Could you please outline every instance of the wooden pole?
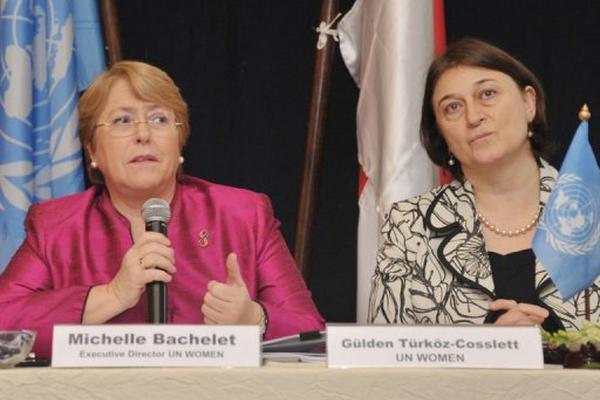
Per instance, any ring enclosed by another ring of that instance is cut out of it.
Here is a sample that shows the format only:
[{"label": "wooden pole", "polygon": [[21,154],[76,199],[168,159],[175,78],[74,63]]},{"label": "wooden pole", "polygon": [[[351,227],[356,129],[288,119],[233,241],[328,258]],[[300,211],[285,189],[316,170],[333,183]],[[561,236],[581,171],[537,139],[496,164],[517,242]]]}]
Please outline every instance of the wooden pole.
[{"label": "wooden pole", "polygon": [[115,0],[98,0],[98,4],[100,9],[103,25],[106,45],[106,49],[108,56],[109,65],[111,65],[122,59],[119,24],[118,19],[118,15],[116,7]]},{"label": "wooden pole", "polygon": [[[305,152],[303,177],[299,203],[294,255],[298,266],[305,280],[308,278],[309,268],[309,257],[317,195],[317,182],[320,169],[322,148],[323,130],[326,119],[333,55],[336,45],[332,37],[329,37],[324,48],[316,50],[309,113]],[[322,0],[320,20],[328,24],[335,18],[339,9],[339,0]]]}]

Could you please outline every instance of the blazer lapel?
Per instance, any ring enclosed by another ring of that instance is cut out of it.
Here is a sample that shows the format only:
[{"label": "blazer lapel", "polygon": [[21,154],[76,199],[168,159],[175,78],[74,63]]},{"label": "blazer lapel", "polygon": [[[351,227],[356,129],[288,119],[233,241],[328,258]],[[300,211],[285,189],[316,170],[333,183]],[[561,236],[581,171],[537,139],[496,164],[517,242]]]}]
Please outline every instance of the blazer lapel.
[{"label": "blazer lapel", "polygon": [[[558,171],[543,160],[541,160],[542,164],[540,171],[540,205],[543,215],[543,210],[549,198],[551,192],[555,185],[558,175]],[[547,272],[536,257],[535,274],[535,281],[536,291],[539,295],[543,289],[552,283]]]},{"label": "blazer lapel", "polygon": [[455,180],[453,183],[445,187],[436,195],[427,211],[425,220],[434,237],[441,241],[437,250],[437,256],[441,264],[451,272],[457,281],[464,285],[475,287],[494,299],[494,285],[488,256],[486,251],[480,223],[477,217],[472,186],[468,181],[463,184]]}]

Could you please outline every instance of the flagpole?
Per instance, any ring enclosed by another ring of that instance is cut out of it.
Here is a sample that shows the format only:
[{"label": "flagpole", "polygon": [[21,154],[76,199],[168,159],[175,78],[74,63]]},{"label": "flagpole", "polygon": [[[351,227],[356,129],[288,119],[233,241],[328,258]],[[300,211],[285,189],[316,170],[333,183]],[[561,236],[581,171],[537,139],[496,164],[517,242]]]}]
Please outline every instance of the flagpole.
[{"label": "flagpole", "polygon": [[[584,291],[584,309],[586,321],[590,321],[591,317],[590,296],[589,289],[586,288]],[[578,114],[578,116],[581,122],[587,121],[591,118],[591,114],[587,105],[588,104],[584,104]]]},{"label": "flagpole", "polygon": [[109,65],[116,63],[122,59],[122,55],[118,17],[117,8],[116,10],[115,0],[98,0],[98,3],[101,13],[105,39],[106,43],[106,50],[108,55]]},{"label": "flagpole", "polygon": [[330,86],[331,68],[333,60],[333,52],[335,48],[334,41],[323,32],[323,28],[331,29],[339,9],[339,0],[323,0],[321,6],[321,22],[319,31],[321,40],[326,39],[324,47],[318,46],[315,55],[313,78],[310,103],[308,127],[306,137],[305,153],[303,175],[298,211],[294,255],[298,266],[305,280],[307,279],[309,270],[309,255],[317,194],[317,180],[320,168],[324,125],[326,120],[326,116]]}]

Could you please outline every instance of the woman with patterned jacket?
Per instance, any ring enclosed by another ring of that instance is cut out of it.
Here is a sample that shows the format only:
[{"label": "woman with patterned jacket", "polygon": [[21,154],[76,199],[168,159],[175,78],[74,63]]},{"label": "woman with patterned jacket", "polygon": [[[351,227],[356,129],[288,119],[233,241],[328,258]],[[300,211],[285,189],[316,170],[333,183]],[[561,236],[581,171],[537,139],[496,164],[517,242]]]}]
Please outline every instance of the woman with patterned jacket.
[{"label": "woman with patterned jacket", "polygon": [[[456,179],[423,195],[393,204],[382,228],[383,244],[379,252],[371,289],[368,321],[373,323],[430,324],[460,324],[541,325],[548,331],[580,327],[585,318],[583,292],[564,303],[555,286],[530,248],[538,221],[557,177],[557,171],[543,159],[548,151],[544,93],[538,80],[530,70],[503,50],[476,39],[463,39],[450,46],[446,53],[432,63],[428,72],[422,110],[421,139],[433,162],[450,169]],[[590,288],[590,308],[593,322],[597,322],[600,314],[600,289],[595,285]]]}]

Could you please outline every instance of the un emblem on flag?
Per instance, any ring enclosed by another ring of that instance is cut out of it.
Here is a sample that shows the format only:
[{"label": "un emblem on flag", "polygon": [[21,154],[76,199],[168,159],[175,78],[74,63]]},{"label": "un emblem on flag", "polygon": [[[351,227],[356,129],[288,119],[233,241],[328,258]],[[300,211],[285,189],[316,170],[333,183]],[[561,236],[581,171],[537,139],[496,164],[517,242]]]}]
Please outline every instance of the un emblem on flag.
[{"label": "un emblem on flag", "polygon": [[589,188],[584,185],[581,178],[574,174],[565,174],[560,177],[544,212],[545,214],[541,228],[546,230],[548,240],[555,250],[571,255],[582,255],[588,253],[598,242],[600,238],[600,231],[597,199]]},{"label": "un emblem on flag", "polygon": [[[78,64],[75,51],[75,32],[76,22],[73,2],[57,1],[29,2],[1,1],[0,16],[2,20],[0,32],[0,150],[0,212],[15,214],[15,221],[21,220],[31,203],[80,191],[84,188],[81,149],[78,133]],[[0,224],[8,218],[0,214]]]},{"label": "un emblem on flag", "polygon": [[92,79],[104,69],[104,56],[102,50],[101,30],[95,1],[35,0],[0,0],[0,273],[24,238],[23,220],[30,205],[49,198],[70,194],[85,189],[78,126],[77,104],[80,90],[86,87]]}]

